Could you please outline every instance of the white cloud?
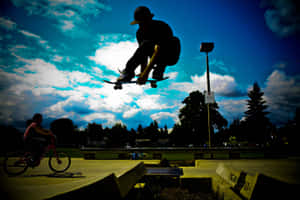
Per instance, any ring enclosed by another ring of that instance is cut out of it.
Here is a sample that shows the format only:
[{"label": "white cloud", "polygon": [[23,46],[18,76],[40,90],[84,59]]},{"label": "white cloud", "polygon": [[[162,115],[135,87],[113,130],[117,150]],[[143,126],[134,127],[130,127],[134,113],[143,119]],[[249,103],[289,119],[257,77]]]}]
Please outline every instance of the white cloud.
[{"label": "white cloud", "polygon": [[73,84],[76,83],[82,83],[91,82],[92,77],[88,74],[83,72],[75,71],[71,72],[68,72],[67,75],[69,79]]},{"label": "white cloud", "polygon": [[177,113],[164,112],[161,112],[153,114],[150,116],[152,120],[155,120],[159,122],[163,119],[172,118],[173,121],[176,122],[178,121],[178,117]]},{"label": "white cloud", "polygon": [[45,113],[49,116],[54,118],[65,114],[65,112],[64,107],[68,104],[69,100],[65,100],[67,101],[61,101],[45,109]]},{"label": "white cloud", "polygon": [[67,77],[67,73],[62,71],[59,71],[53,64],[45,62],[44,60],[40,59],[37,59],[33,60],[27,60],[27,64],[22,68],[19,68],[19,70],[24,70],[23,77],[24,75],[24,82],[30,85],[43,87],[47,86],[56,87],[60,87],[64,88],[69,86],[69,81]]},{"label": "white cloud", "polygon": [[[15,6],[24,8],[28,14],[33,15],[38,15],[46,17],[57,21],[58,24],[61,31],[66,32],[74,31],[76,27],[84,25],[87,20],[88,16],[96,16],[104,11],[110,11],[111,7],[100,2],[95,0],[88,0],[90,1],[82,0],[33,0],[29,1],[25,0],[11,0]],[[80,32],[80,29],[76,30]]]},{"label": "white cloud", "polygon": [[102,88],[100,88],[96,91],[90,91],[94,93],[95,94],[91,94],[90,98],[87,99],[87,103],[89,104],[91,109],[96,111],[99,110],[105,110],[113,112],[119,112],[117,113],[124,112],[128,107],[128,105],[134,101],[134,97],[143,93],[143,91],[135,86],[131,86],[127,87],[120,91],[121,90],[113,90],[112,86],[110,85],[105,84]]},{"label": "white cloud", "polygon": [[65,31],[72,30],[75,26],[73,21],[67,20],[63,20],[62,22],[61,20],[61,25],[62,23],[61,27],[63,31]]},{"label": "white cloud", "polygon": [[220,112],[227,120],[232,121],[236,119],[240,119],[244,114],[244,113],[247,109],[247,101],[246,97],[245,99],[227,99],[220,101],[217,102],[220,109]]},{"label": "white cloud", "polygon": [[40,39],[40,36],[37,35],[24,30],[19,30],[20,33],[28,37],[32,37],[38,39]]},{"label": "white cloud", "polygon": [[90,59],[95,61],[96,63],[104,66],[108,69],[118,73],[119,68],[120,69],[124,69],[126,64],[129,59],[133,54],[137,48],[138,46],[136,42],[126,41],[120,41],[122,42],[114,43],[110,43],[106,46],[100,48],[95,52],[95,56],[91,56]]},{"label": "white cloud", "polygon": [[0,27],[5,29],[8,30],[12,30],[16,29],[17,25],[16,23],[8,19],[7,19],[0,17]]},{"label": "white cloud", "polygon": [[116,122],[116,118],[114,114],[110,113],[92,113],[94,114],[87,115],[84,117],[82,119],[88,122],[91,122],[97,120],[106,120],[106,124],[105,122],[104,125],[110,126],[115,124]]},{"label": "white cloud", "polygon": [[[15,68],[13,71],[17,73],[10,73],[2,71],[2,74],[5,73],[8,80],[17,80],[19,82],[11,83],[9,88],[12,92],[20,94],[25,91],[32,91],[34,95],[47,94],[57,94],[61,96],[75,95],[79,92],[83,93],[86,91],[82,91],[83,87],[74,88],[72,91],[68,90],[54,90],[54,87],[62,88],[75,87],[79,83],[89,83],[96,82],[92,78],[92,76],[84,72],[76,71],[63,71],[58,69],[54,64],[46,62],[41,59],[32,59],[34,60],[27,59],[17,56],[18,60],[25,63],[24,67]],[[93,94],[96,90],[90,88],[89,94]]]},{"label": "white cloud", "polygon": [[163,104],[160,100],[160,95],[142,95],[136,102],[136,104],[143,110],[160,110],[175,107],[173,106],[168,106],[167,104]]},{"label": "white cloud", "polygon": [[26,30],[22,30],[18,28],[16,23],[10,20],[3,18],[0,17],[0,27],[4,28],[10,31],[15,31],[19,33],[28,38],[32,38],[36,40],[38,42],[37,44],[47,49],[48,49],[52,48],[49,46],[47,41],[42,39],[39,35],[32,33]]},{"label": "white cloud", "polygon": [[[211,91],[214,91],[217,95],[224,96],[234,96],[241,95],[241,93],[238,88],[235,80],[232,76],[226,75],[222,75],[211,73],[210,74],[210,79]],[[171,84],[170,89],[176,90],[189,93],[196,90],[203,91],[207,90],[207,83],[206,74],[205,72],[202,76],[194,75],[196,76],[191,76],[192,82],[176,82]]]},{"label": "white cloud", "polygon": [[178,74],[178,72],[168,72],[170,73],[166,73],[165,76],[165,77],[169,77],[170,80],[175,80],[177,78]]},{"label": "white cloud", "polygon": [[62,56],[56,55],[55,55],[52,60],[56,62],[62,62],[63,58]]},{"label": "white cloud", "polygon": [[123,115],[123,118],[130,118],[134,116],[139,112],[142,110],[138,108],[131,108],[127,110],[126,110]]},{"label": "white cloud", "polygon": [[281,122],[285,122],[289,119],[292,119],[294,114],[297,107],[300,107],[300,76],[290,76],[286,75],[283,71],[274,70],[271,75],[267,78],[266,86],[263,90],[265,93],[265,98],[269,107],[271,114],[275,120]]}]

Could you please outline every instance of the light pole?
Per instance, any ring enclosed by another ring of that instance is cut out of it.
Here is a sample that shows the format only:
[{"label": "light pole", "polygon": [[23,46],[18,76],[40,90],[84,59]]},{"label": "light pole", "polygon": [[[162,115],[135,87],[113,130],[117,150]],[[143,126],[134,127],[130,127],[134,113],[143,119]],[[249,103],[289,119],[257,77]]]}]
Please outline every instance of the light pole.
[{"label": "light pole", "polygon": [[208,118],[208,139],[209,137],[208,145],[210,149],[211,147],[211,137],[210,114],[209,104],[214,102],[210,100],[207,100],[212,98],[208,98],[211,96],[210,84],[209,71],[209,66],[208,53],[212,51],[214,47],[214,43],[208,43],[204,42],[206,43],[202,43],[200,47],[200,52],[205,52],[206,54],[207,73],[207,94],[206,99]]}]

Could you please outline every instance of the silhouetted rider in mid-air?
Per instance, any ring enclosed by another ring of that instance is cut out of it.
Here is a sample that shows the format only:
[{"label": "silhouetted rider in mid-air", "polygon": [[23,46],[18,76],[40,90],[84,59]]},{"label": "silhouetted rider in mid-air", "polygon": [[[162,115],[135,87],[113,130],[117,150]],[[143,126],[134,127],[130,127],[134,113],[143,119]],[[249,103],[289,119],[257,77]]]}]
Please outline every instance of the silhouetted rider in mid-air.
[{"label": "silhouetted rider in mid-air", "polygon": [[135,9],[134,20],[130,25],[138,24],[139,28],[136,34],[136,36],[139,46],[132,57],[127,61],[126,68],[122,71],[120,77],[116,80],[121,81],[130,81],[135,75],[134,70],[141,64],[142,70],[147,66],[148,57],[152,56],[154,52],[155,45],[159,45],[159,52],[155,60],[155,68],[153,74],[153,79],[161,80],[163,76],[166,66],[175,65],[179,59],[180,49],[180,42],[178,38],[173,36],[173,33],[169,25],[164,22],[152,19],[154,15],[150,11],[147,7],[142,6]]}]

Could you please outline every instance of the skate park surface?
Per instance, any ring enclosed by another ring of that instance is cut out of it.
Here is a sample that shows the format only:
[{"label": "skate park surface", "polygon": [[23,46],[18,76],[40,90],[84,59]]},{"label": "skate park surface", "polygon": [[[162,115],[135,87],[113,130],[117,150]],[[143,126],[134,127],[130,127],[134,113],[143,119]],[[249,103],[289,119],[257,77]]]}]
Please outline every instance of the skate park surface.
[{"label": "skate park surface", "polygon": [[[53,174],[53,173],[48,166],[47,159],[43,160],[40,166],[33,169],[29,169],[26,173],[16,177],[9,177],[5,175],[2,169],[0,170],[1,190],[13,199],[48,199],[58,195],[79,189],[87,185],[94,184],[113,173],[118,177],[130,170],[142,162],[145,164],[158,164],[160,160],[86,160],[82,158],[72,158],[72,163],[70,169],[66,172],[58,176]],[[191,178],[212,177],[216,175],[216,170],[219,164],[222,163],[234,169],[246,171],[250,173],[262,173],[282,181],[293,184],[300,184],[300,158],[290,158],[288,159],[249,159],[227,160],[195,160],[195,166],[178,167],[183,168],[183,176],[180,178]]]}]

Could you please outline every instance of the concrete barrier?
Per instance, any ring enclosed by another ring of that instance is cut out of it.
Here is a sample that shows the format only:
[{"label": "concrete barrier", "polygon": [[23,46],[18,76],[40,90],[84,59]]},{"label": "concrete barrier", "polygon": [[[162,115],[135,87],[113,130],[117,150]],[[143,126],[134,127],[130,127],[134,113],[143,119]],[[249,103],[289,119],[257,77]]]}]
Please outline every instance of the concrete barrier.
[{"label": "concrete barrier", "polygon": [[257,173],[254,175],[247,174],[245,178],[245,183],[241,189],[240,193],[245,199],[250,200],[275,199],[292,199],[296,197],[294,194],[296,192],[294,189],[295,186],[278,180],[259,173]]},{"label": "concrete barrier", "polygon": [[244,180],[245,174],[244,172],[232,169],[232,168],[225,166],[222,162],[217,168],[216,170],[217,176],[213,177],[213,181],[212,188],[218,200],[232,199],[237,200],[242,200],[242,198],[240,195],[240,189],[242,188]]},{"label": "concrete barrier", "polygon": [[212,191],[214,192],[216,200],[243,200],[238,194],[233,191],[231,185],[225,180],[219,176],[218,175],[212,178]]},{"label": "concrete barrier", "polygon": [[221,164],[220,164],[216,170],[216,173],[222,178],[233,188],[235,188],[237,185],[239,181],[240,176],[241,176],[242,171],[238,171],[225,166],[223,163]]}]

